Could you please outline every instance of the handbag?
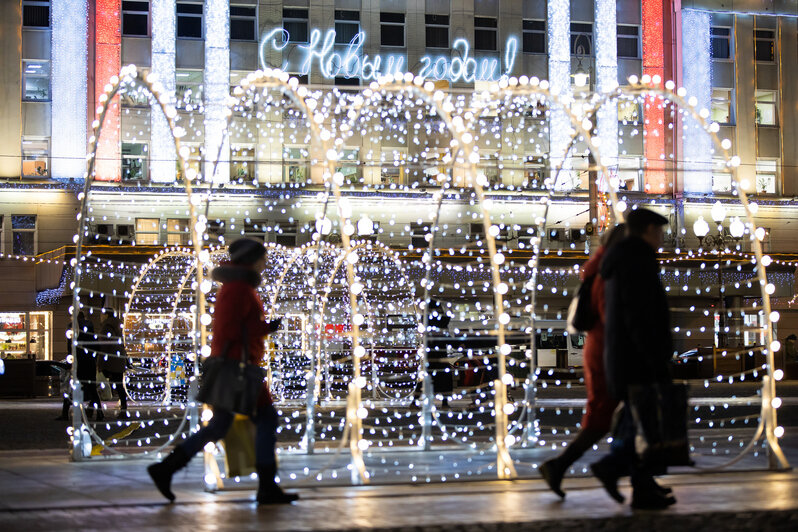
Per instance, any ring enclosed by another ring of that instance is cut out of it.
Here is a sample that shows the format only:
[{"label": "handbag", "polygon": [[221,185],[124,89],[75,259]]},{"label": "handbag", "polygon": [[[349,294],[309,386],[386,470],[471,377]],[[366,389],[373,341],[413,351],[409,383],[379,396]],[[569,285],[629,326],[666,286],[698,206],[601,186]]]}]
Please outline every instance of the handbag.
[{"label": "handbag", "polygon": [[591,299],[592,286],[595,281],[596,276],[594,275],[585,279],[580,285],[576,295],[572,300],[569,306],[567,320],[567,327],[569,334],[573,334],[590,330],[596,324],[598,317],[592,308]]},{"label": "handbag", "polygon": [[691,458],[687,430],[688,400],[688,385],[684,383],[656,383],[644,385],[629,385],[628,390],[628,401],[635,427],[635,449],[638,456],[644,464],[654,468],[661,468],[671,466],[690,466],[694,464]]},{"label": "handbag", "polygon": [[266,377],[266,371],[262,368],[249,363],[246,328],[242,327],[242,347],[241,360],[228,359],[229,345],[225,347],[222,356],[210,357],[203,363],[202,372],[202,381],[197,396],[197,400],[219,409],[249,416],[254,413],[259,395]]},{"label": "handbag", "polygon": [[231,426],[223,440],[225,451],[225,462],[228,478],[248,476],[256,471],[255,426],[251,419],[247,416],[236,414]]}]

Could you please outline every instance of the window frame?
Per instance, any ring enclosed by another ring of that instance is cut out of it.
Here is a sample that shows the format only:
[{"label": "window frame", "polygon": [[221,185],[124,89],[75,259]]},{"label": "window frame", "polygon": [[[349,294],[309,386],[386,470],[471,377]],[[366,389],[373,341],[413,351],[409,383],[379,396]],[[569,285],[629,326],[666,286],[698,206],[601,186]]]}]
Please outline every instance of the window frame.
[{"label": "window frame", "polygon": [[[51,6],[49,0],[22,0],[22,27],[28,29],[38,29],[42,30],[51,28]],[[47,7],[47,20],[48,22],[46,26],[40,25],[25,25],[25,7]]]},{"label": "window frame", "polygon": [[178,246],[188,244],[190,239],[189,223],[189,219],[185,218],[168,218],[166,221],[166,244]]},{"label": "window frame", "polygon": [[[43,137],[23,136],[21,139],[21,159],[20,174],[21,178],[31,178],[46,179],[50,177],[51,153],[50,137]],[[46,144],[46,151],[43,157],[27,159],[28,155],[26,154],[25,143],[41,142]],[[43,159],[45,162],[45,173],[33,175],[24,173],[25,162],[29,160],[37,161]]]},{"label": "window frame", "polygon": [[[761,63],[772,64],[776,62],[777,53],[776,46],[776,31],[771,29],[754,29],[754,61],[757,63]],[[760,41],[764,43],[769,41],[770,45],[770,49],[772,56],[770,59],[764,59],[760,60],[758,57],[758,49]],[[769,37],[760,34],[770,33]]]},{"label": "window frame", "polygon": [[[498,35],[498,17],[478,17],[474,16],[474,40],[473,47],[475,51],[484,52],[498,52],[499,48]],[[478,33],[483,35],[483,37],[489,34],[493,37],[493,48],[483,48],[478,45]],[[480,20],[482,25],[477,25]],[[491,23],[487,21],[493,21]]]},{"label": "window frame", "polygon": [[[629,59],[638,60],[642,58],[641,48],[642,44],[641,33],[641,25],[625,24],[617,24],[616,29],[616,39],[617,59]],[[619,44],[622,39],[625,40],[630,40],[634,39],[636,45],[635,48],[635,56],[621,55],[621,48]],[[635,35],[625,34],[620,33],[621,28],[633,28],[637,31]]]},{"label": "window frame", "polygon": [[[543,19],[524,19],[522,22],[522,53],[537,54],[548,54],[547,46],[548,44],[547,31],[547,20]],[[527,35],[541,35],[543,39],[543,46],[542,51],[529,51],[526,47],[526,39]],[[528,28],[526,27],[527,23],[543,23],[543,29]]]},{"label": "window frame", "polygon": [[[338,45],[348,45],[352,40],[339,40],[339,26],[356,26],[356,30],[353,35],[357,35],[361,30],[361,22],[360,11],[345,9],[336,9],[334,12],[334,28],[336,33],[335,44]],[[352,14],[357,17],[350,19],[348,18],[343,18],[343,13]]]},{"label": "window frame", "polygon": [[[406,26],[407,19],[406,17],[406,13],[380,11],[380,47],[399,48],[406,48],[407,43]],[[386,26],[393,27],[401,26],[402,34],[402,45],[392,44],[386,44],[385,42],[384,30]],[[401,15],[402,19],[402,22],[394,21],[383,21],[383,15],[387,15],[391,16],[396,15]]]},{"label": "window frame", "polygon": [[[755,190],[756,194],[762,194],[775,195],[779,193],[779,159],[757,158],[755,168]],[[773,191],[761,191],[759,185],[760,177],[770,177],[771,175],[773,179]],[[767,163],[769,167],[771,163],[774,168],[764,168]]]},{"label": "window frame", "polygon": [[[591,22],[587,22],[571,21],[570,26],[569,49],[571,57],[593,57],[595,52],[594,37],[595,25]],[[588,40],[589,50],[587,54],[580,54],[576,53],[577,45],[577,40],[579,36],[585,36]],[[579,25],[590,26],[590,33],[583,31],[574,31],[574,25]]]},{"label": "window frame", "polygon": [[[122,0],[120,8],[121,13],[120,17],[121,29],[121,35],[124,37],[132,37],[136,38],[147,37],[151,36],[151,11],[152,5],[150,0]],[[125,33],[125,14],[134,14],[139,15],[146,13],[146,31],[144,34],[132,33]],[[125,9],[125,3],[133,1],[147,4],[147,8],[146,12],[138,10]]]},{"label": "window frame", "polygon": [[[249,170],[246,175],[240,178],[244,180],[244,184],[250,184],[257,179],[257,148],[255,143],[230,143],[230,181],[236,183],[240,176],[232,174],[239,165]],[[245,155],[241,153],[248,150],[251,154]]]},{"label": "window frame", "polygon": [[[755,123],[756,127],[779,127],[779,115],[778,117],[779,108],[778,91],[774,90],[756,89],[754,98],[755,110]],[[761,123],[760,119],[756,118],[757,113],[760,113],[760,105],[767,105],[772,106],[773,119],[772,123]],[[760,96],[764,96],[766,93],[773,96],[773,101],[760,101]]]},{"label": "window frame", "polygon": [[[733,28],[725,26],[710,26],[710,56],[713,61],[718,61],[733,62],[734,58]],[[728,49],[728,57],[715,57],[713,52],[714,48],[714,41],[723,41],[727,41]],[[728,31],[728,35],[718,35],[713,33],[714,30],[723,30]]]},{"label": "window frame", "polygon": [[[149,180],[149,143],[145,141],[140,142],[121,142],[120,148],[121,166],[121,178],[123,182],[130,181],[145,181]],[[141,177],[139,178],[126,178],[124,174],[125,168],[125,160],[142,160]],[[144,146],[143,154],[125,154],[125,145],[135,145]]]},{"label": "window frame", "polygon": [[[178,106],[182,103],[192,105],[200,105],[203,100],[203,72],[202,70],[188,69],[176,69],[175,74],[175,96]],[[181,83],[181,78],[188,78],[198,74],[200,78],[198,82],[188,80],[188,81]],[[191,89],[192,93],[187,102],[185,99],[186,91]],[[197,93],[193,92],[196,87]],[[185,75],[180,74],[185,73]]]},{"label": "window frame", "polygon": [[[305,7],[285,7],[284,5],[282,15],[282,26],[284,31],[288,33],[289,37],[288,43],[308,43],[310,35],[309,12],[309,8]],[[286,22],[296,23],[300,23],[304,22],[305,26],[305,36],[304,40],[297,40],[286,27]],[[299,14],[299,12],[304,12],[304,17],[294,16]],[[285,16],[288,12],[290,16]]]},{"label": "window frame", "polygon": [[[52,84],[50,72],[51,72],[50,61],[45,59],[22,59],[21,70],[21,101],[28,102],[50,102],[52,99]],[[29,78],[38,79],[47,79],[47,94],[45,98],[27,98],[27,91],[26,82]],[[26,70],[26,63],[34,63],[43,65],[42,74],[28,74]]]},{"label": "window frame", "polygon": [[[21,214],[11,214],[7,216],[10,218],[11,240],[11,251],[13,255],[17,256],[30,257],[38,255],[38,225],[39,217],[35,214]],[[31,254],[17,253],[17,251],[14,247],[15,243],[15,233],[33,233],[33,253]],[[14,217],[18,216],[32,216],[34,219],[34,228],[14,228]]]},{"label": "window frame", "polygon": [[[229,7],[230,29],[230,41],[241,42],[255,42],[259,41],[258,28],[259,12],[258,14],[259,3],[251,4],[245,4],[233,3],[231,2]],[[233,20],[240,21],[248,21],[252,23],[253,29],[252,38],[242,38],[233,36]],[[237,14],[233,14],[233,8],[241,8],[252,9],[254,12],[253,16]]]},{"label": "window frame", "polygon": [[[134,234],[134,240],[137,245],[159,245],[160,239],[160,231],[161,227],[160,218],[143,218],[135,217]],[[146,230],[148,231],[139,230],[139,221],[155,221],[155,231]],[[154,242],[144,242],[139,239],[139,235],[155,235],[155,239]]]},{"label": "window frame", "polygon": [[[732,126],[736,124],[735,110],[734,101],[735,103],[734,89],[722,87],[712,87],[710,110],[710,119],[716,122],[720,125],[727,126]],[[716,91],[728,91],[728,120],[724,122],[715,121],[715,113],[716,103],[722,100],[714,95]]]},{"label": "window frame", "polygon": [[[200,0],[177,0],[175,5],[176,13],[176,25],[175,29],[176,33],[176,39],[199,40],[204,40],[205,34],[205,16],[204,3]],[[200,36],[180,36],[180,20],[182,18],[200,18]],[[196,5],[200,6],[201,11],[199,14],[195,13],[180,13],[178,8],[182,5]]]},{"label": "window frame", "polygon": [[[425,13],[425,48],[440,49],[446,49],[450,48],[450,15],[444,14]],[[441,29],[445,29],[446,36],[445,41],[445,45],[441,46],[430,44],[430,31],[440,30]],[[445,20],[445,23],[441,20],[436,19],[440,17]]]},{"label": "window frame", "polygon": [[[309,184],[311,175],[310,158],[310,148],[306,145],[284,144],[281,155],[283,172],[282,173],[282,183],[288,183]],[[304,157],[290,157],[295,152]],[[292,170],[295,170],[297,175],[292,180]]]}]

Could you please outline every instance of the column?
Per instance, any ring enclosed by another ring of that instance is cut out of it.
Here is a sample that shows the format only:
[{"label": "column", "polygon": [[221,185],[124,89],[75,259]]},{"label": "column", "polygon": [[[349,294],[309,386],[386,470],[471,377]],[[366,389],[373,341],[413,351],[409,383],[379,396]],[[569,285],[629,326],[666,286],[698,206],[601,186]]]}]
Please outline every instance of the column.
[{"label": "column", "polygon": [[[121,0],[97,0],[95,6],[95,89],[94,102],[95,108],[101,105],[99,99],[111,77],[118,75],[121,68]],[[107,111],[98,142],[97,157],[95,169],[95,179],[102,181],[121,181],[120,126],[120,99],[117,95],[112,100]]]},{"label": "column", "polygon": [[87,133],[87,48],[88,14],[86,0],[52,0],[51,9],[51,46],[52,60],[51,67],[52,113],[51,117],[52,129],[51,142],[52,178],[80,178],[84,176],[86,168],[85,160]]},{"label": "column", "polygon": [[[645,108],[643,113],[644,123],[644,153],[645,159],[644,190],[649,193],[660,194],[666,193],[669,189],[667,176],[665,170],[665,112],[663,108],[663,99],[654,97],[645,98]],[[643,62],[642,75],[657,76],[664,82],[665,78],[665,66],[663,33],[664,19],[663,0],[642,0],[642,22]]]},{"label": "column", "polygon": [[[548,0],[547,9],[548,27],[548,62],[550,90],[554,93],[564,95],[570,93],[570,2],[566,0]],[[551,179],[555,177],[556,168],[562,164],[571,138],[571,124],[566,112],[559,107],[551,106],[549,113],[549,144]],[[570,177],[564,172],[560,175],[556,185],[558,189],[569,189],[573,187]]]},{"label": "column", "polygon": [[[151,7],[151,29],[152,33],[151,52],[151,69],[169,96],[169,103],[174,105],[176,84],[175,74],[176,4],[175,0],[153,0]],[[156,182],[174,182],[176,178],[176,157],[172,135],[166,118],[162,112],[159,105],[152,105],[151,112],[151,139],[149,148],[151,181]]]},{"label": "column", "polygon": [[22,57],[21,40],[22,14],[20,2],[5,2],[0,5],[0,61],[8,67],[2,72],[2,81],[0,85],[0,144],[3,148],[4,157],[0,157],[0,177],[9,178],[19,178],[21,171],[21,130],[20,125],[22,121],[21,92],[21,71],[19,67],[11,68],[12,65],[21,65]]},{"label": "column", "polygon": [[[600,93],[608,92],[618,87],[617,36],[616,5],[615,0],[595,0],[596,72],[596,90]],[[599,138],[601,139],[600,152],[603,164],[608,167],[617,166],[618,150],[618,109],[617,102],[613,101],[602,106],[597,115],[597,123]]]},{"label": "column", "polygon": [[[229,141],[224,134],[226,123],[226,99],[229,95],[230,63],[229,34],[229,0],[205,0],[205,59],[204,78],[205,116],[204,120],[205,136],[204,174],[206,179],[221,182],[229,182]],[[219,162],[214,175],[213,171],[218,157]]]},{"label": "column", "polygon": [[[711,109],[711,68],[710,45],[710,13],[691,10],[682,10],[682,36],[683,82],[688,98],[697,98],[696,110]],[[683,127],[684,143],[683,153],[684,191],[690,193],[701,193],[706,194],[712,192],[712,139],[693,117],[684,117],[685,122]]]}]

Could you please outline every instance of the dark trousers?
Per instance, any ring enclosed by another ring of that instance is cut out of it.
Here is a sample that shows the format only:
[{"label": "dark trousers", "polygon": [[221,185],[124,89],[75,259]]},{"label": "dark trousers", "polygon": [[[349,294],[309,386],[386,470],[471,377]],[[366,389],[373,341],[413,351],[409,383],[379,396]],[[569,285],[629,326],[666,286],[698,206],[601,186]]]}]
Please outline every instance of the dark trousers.
[{"label": "dark trousers", "polygon": [[[256,466],[261,467],[275,464],[275,454],[277,419],[277,414],[272,404],[264,407],[259,407],[258,412],[253,418],[256,428],[255,448],[256,452]],[[234,419],[234,414],[226,410],[214,409],[214,414],[208,424],[183,442],[180,446],[189,458],[201,451],[207,443],[217,441],[225,437]]]},{"label": "dark trousers", "polygon": [[109,381],[111,383],[112,389],[115,389],[120,401],[121,411],[127,411],[127,403],[128,397],[123,384],[123,372],[114,372],[103,370],[103,373]]},{"label": "dark trousers", "polygon": [[101,400],[97,390],[97,386],[96,382],[92,381],[90,382],[81,382],[83,394],[84,401],[86,401],[87,409],[102,408]]}]

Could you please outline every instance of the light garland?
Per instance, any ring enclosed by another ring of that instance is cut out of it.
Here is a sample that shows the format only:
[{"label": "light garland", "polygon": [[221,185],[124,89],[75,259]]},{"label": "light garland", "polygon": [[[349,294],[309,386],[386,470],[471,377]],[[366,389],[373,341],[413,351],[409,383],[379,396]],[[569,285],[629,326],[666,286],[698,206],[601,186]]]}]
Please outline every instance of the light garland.
[{"label": "light garland", "polygon": [[[176,58],[175,54],[176,38],[176,0],[153,0],[152,5],[151,29],[152,33],[151,50],[151,71],[162,86],[170,104],[175,105],[176,73]],[[156,182],[174,182],[176,178],[176,156],[167,119],[161,112],[157,104],[152,104],[151,109],[150,165],[151,181]]]},{"label": "light garland", "polygon": [[205,48],[204,85],[204,96],[205,112],[204,117],[205,152],[204,156],[206,180],[221,183],[230,181],[229,156],[230,151],[229,138],[225,135],[228,109],[225,101],[229,95],[230,77],[229,0],[205,0],[204,28]]}]

